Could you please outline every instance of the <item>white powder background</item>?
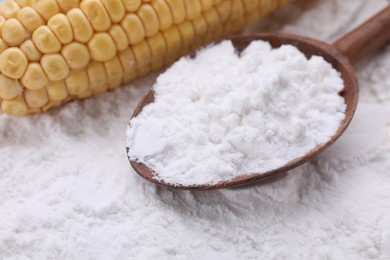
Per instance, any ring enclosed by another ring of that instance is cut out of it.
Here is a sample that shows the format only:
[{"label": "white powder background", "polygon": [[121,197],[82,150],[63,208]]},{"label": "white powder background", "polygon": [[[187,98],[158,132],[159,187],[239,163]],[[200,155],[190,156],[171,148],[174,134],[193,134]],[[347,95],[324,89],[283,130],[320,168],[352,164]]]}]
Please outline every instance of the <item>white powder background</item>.
[{"label": "white powder background", "polygon": [[[388,48],[358,67],[358,71],[362,92],[360,104],[355,118],[344,136],[330,149],[312,162],[296,169],[286,178],[272,184],[242,189],[201,192],[178,191],[159,188],[143,180],[132,171],[127,161],[125,150],[125,129],[133,109],[154,81],[153,75],[137,82],[131,87],[123,88],[84,102],[76,102],[46,114],[27,118],[12,118],[5,115],[0,115],[0,259],[151,259],[166,259],[174,257],[178,259],[304,259],[390,259],[390,72],[390,46]],[[298,5],[287,14],[275,15],[281,22],[271,26],[264,21],[263,28],[275,28],[286,22],[290,23],[285,30],[330,41],[385,6],[386,0],[321,0]],[[304,14],[297,16],[304,9]]]}]

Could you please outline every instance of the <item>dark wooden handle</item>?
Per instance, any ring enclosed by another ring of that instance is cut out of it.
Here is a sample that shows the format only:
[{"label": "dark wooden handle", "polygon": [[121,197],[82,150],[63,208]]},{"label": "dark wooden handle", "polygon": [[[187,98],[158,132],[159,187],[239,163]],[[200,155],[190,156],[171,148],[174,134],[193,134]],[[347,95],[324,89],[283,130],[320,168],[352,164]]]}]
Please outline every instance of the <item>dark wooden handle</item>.
[{"label": "dark wooden handle", "polygon": [[334,43],[333,46],[343,53],[350,61],[353,64],[355,64],[375,51],[390,42],[390,4],[389,6],[366,22]]}]

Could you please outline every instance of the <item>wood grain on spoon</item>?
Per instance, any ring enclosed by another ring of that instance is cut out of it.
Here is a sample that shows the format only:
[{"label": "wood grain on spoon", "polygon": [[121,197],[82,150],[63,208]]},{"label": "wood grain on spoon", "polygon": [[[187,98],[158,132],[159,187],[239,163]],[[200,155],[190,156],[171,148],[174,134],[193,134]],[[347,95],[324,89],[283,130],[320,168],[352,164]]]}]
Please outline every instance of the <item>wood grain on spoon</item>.
[{"label": "wood grain on spoon", "polygon": [[[262,183],[285,176],[287,171],[292,169],[308,161],[319,154],[326,148],[333,144],[345,131],[352,119],[357,106],[359,89],[354,70],[351,63],[355,63],[361,60],[390,41],[390,7],[388,7],[355,30],[340,39],[332,46],[316,40],[300,36],[281,33],[261,33],[253,35],[243,36],[238,36],[231,38],[233,44],[238,51],[244,50],[252,41],[259,40],[268,41],[274,49],[286,44],[296,46],[308,58],[314,55],[322,56],[328,62],[340,73],[345,85],[344,89],[340,94],[345,100],[346,106],[345,118],[334,135],[325,143],[318,146],[314,149],[277,169],[261,173],[250,173],[239,176],[231,180],[221,182],[214,184],[209,184],[193,186],[178,186],[164,182],[156,178],[154,172],[142,163],[130,160],[132,166],[138,174],[149,181],[160,185],[183,189],[188,189],[207,190],[234,187],[256,183]],[[143,99],[136,109],[132,117],[136,117],[142,110],[144,106],[154,102],[154,94],[151,90]]]}]

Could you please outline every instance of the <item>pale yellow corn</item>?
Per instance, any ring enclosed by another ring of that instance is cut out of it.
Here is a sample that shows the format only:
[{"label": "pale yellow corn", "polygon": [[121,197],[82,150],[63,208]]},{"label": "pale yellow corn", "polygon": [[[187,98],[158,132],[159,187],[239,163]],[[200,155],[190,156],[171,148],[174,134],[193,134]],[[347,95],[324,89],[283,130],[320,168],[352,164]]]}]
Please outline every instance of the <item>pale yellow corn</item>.
[{"label": "pale yellow corn", "polygon": [[49,99],[53,101],[59,101],[64,100],[67,96],[68,98],[68,92],[64,81],[57,81],[53,82],[49,82],[46,87],[47,89]]},{"label": "pale yellow corn", "polygon": [[56,14],[61,12],[60,8],[56,1],[50,0],[34,0],[32,6],[46,21]]},{"label": "pale yellow corn", "polygon": [[35,30],[32,36],[32,39],[37,49],[43,53],[56,53],[60,51],[62,47],[61,43],[60,42],[51,30],[46,26],[41,26]]},{"label": "pale yellow corn", "polygon": [[113,23],[117,23],[121,21],[124,16],[126,12],[126,11],[125,7],[121,1],[122,0],[101,0],[105,8]]},{"label": "pale yellow corn", "polygon": [[81,70],[83,71],[74,71],[66,78],[65,83],[67,87],[69,94],[73,95],[77,95],[82,93],[87,90],[88,90],[88,78],[87,74],[85,70]]},{"label": "pale yellow corn", "polygon": [[88,77],[90,81],[90,89],[94,92],[98,92],[102,91],[103,92],[107,90],[107,78],[106,71],[103,64],[98,62],[91,62],[88,67],[87,70]]},{"label": "pale yellow corn", "polygon": [[138,17],[140,17],[141,21],[144,26],[145,32],[145,36],[151,36],[155,34],[159,31],[159,21],[156,13],[152,6],[148,4],[145,4],[141,6],[137,12]]},{"label": "pale yellow corn", "polygon": [[126,11],[131,12],[133,12],[137,10],[141,5],[141,0],[122,0],[122,2],[126,10]]},{"label": "pale yellow corn", "polygon": [[50,30],[54,33],[57,38],[62,44],[66,44],[72,42],[73,40],[73,33],[72,28],[65,14],[57,14],[51,18],[48,22],[48,26]]},{"label": "pale yellow corn", "polygon": [[121,25],[125,32],[126,32],[129,42],[131,45],[136,44],[142,41],[145,37],[145,32],[144,27],[141,20],[140,19],[136,14],[127,14],[123,20],[122,19]]},{"label": "pale yellow corn", "polygon": [[35,62],[29,64],[25,73],[22,79],[21,78],[21,82],[26,89],[30,89],[33,90],[43,88],[47,85],[48,81],[48,80],[40,64]]},{"label": "pale yellow corn", "polygon": [[0,15],[5,18],[7,19],[12,18],[16,18],[17,16],[18,11],[20,10],[20,6],[15,2],[11,1],[5,1],[7,2],[2,2],[0,5]]},{"label": "pale yellow corn", "polygon": [[90,54],[87,47],[83,44],[75,42],[73,42],[63,47],[62,51],[61,52],[62,55],[65,59],[70,68],[76,70],[85,68],[88,64],[90,60]]},{"label": "pale yellow corn", "polygon": [[113,39],[112,38],[108,33],[96,33],[88,43],[89,52],[90,52],[92,60],[97,61],[103,62],[111,59],[115,56],[117,51],[116,46]]},{"label": "pale yellow corn", "polygon": [[45,24],[45,22],[37,12],[32,8],[28,6],[27,6],[23,8],[18,12],[18,19],[23,25],[25,29],[31,32],[32,32],[39,27]]},{"label": "pale yellow corn", "polygon": [[17,0],[13,1],[16,2],[20,7],[31,6],[33,2],[33,0]]},{"label": "pale yellow corn", "polygon": [[49,101],[46,88],[40,88],[42,89],[32,90],[26,90],[24,93],[24,97],[27,105],[31,108],[39,108],[45,106]]},{"label": "pale yellow corn", "polygon": [[205,44],[222,38],[242,28],[247,24],[293,0],[9,0],[0,4],[0,107],[3,112],[15,115],[25,115],[46,111],[75,99],[83,99],[110,90],[169,65],[180,57],[193,51]]},{"label": "pale yellow corn", "polygon": [[67,14],[68,19],[72,26],[72,28],[75,40],[84,43],[88,41],[92,36],[93,35],[93,31],[92,27],[90,23],[85,15],[80,9],[75,8],[70,10]]},{"label": "pale yellow corn", "polygon": [[6,49],[0,56],[0,72],[4,75],[14,79],[18,79],[22,77],[27,67],[28,63],[27,57],[24,54],[19,48],[15,47],[13,47]]},{"label": "pale yellow corn", "polygon": [[116,49],[119,51],[121,51],[127,49],[129,46],[129,42],[125,32],[124,31],[120,25],[116,24],[110,28],[109,33],[116,45]]},{"label": "pale yellow corn", "polygon": [[0,39],[0,54],[4,52],[8,47],[7,43],[2,39]]},{"label": "pale yellow corn", "polygon": [[20,48],[26,56],[29,61],[40,61],[42,54],[36,47],[34,43],[30,40],[26,40],[25,42],[20,45]]},{"label": "pale yellow corn", "polygon": [[88,19],[92,26],[95,31],[99,31],[103,32],[108,30],[110,28],[111,24],[111,20],[108,14],[100,0],[83,0],[80,5],[81,10],[82,10]]},{"label": "pale yellow corn", "polygon": [[4,22],[2,29],[2,39],[6,41],[10,46],[17,46],[19,45],[27,39],[27,32],[24,28],[22,24],[16,19],[14,18],[10,18]]},{"label": "pale yellow corn", "polygon": [[156,0],[151,3],[153,7],[158,18],[157,18],[159,22],[160,30],[165,30],[169,28],[173,23],[173,18],[171,14],[171,10],[170,10],[169,6],[165,0]]},{"label": "pale yellow corn", "polygon": [[22,88],[18,82],[17,80],[9,78],[3,75],[0,75],[0,98],[3,99],[12,99],[16,97],[22,92]]},{"label": "pale yellow corn", "polygon": [[[65,13],[74,8],[77,8],[79,6],[80,2],[80,0],[56,0],[57,3],[63,12]],[[27,1],[29,0],[25,0]]]},{"label": "pale yellow corn", "polygon": [[58,54],[47,54],[42,57],[41,61],[41,65],[46,74],[51,81],[57,81],[65,79],[69,74],[70,70],[65,60],[62,55]]}]

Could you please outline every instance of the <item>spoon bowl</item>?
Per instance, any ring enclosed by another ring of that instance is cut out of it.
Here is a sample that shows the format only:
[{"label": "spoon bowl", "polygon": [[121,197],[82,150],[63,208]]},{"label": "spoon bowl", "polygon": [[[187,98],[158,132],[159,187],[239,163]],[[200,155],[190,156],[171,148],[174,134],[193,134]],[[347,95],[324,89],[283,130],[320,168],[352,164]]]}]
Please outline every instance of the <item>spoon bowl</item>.
[{"label": "spoon bowl", "polygon": [[[283,45],[287,44],[295,46],[308,58],[314,55],[322,56],[328,62],[340,73],[345,85],[344,89],[340,94],[345,100],[346,105],[345,117],[338,129],[328,142],[319,145],[310,151],[294,160],[287,163],[282,167],[262,173],[246,173],[227,181],[222,181],[214,184],[187,186],[183,186],[166,183],[159,179],[155,178],[155,173],[144,164],[130,159],[130,163],[136,172],[144,178],[154,183],[161,185],[184,189],[189,189],[208,190],[213,189],[228,188],[255,183],[268,182],[282,177],[286,175],[287,171],[300,165],[310,160],[332,144],[339,138],[346,129],[351,121],[357,106],[359,89],[357,80],[352,66],[346,57],[345,57],[335,48],[325,43],[305,37],[281,33],[261,33],[257,34],[244,36],[235,36],[230,39],[238,52],[244,50],[252,41],[261,40],[269,42],[273,48],[277,48]],[[132,118],[137,116],[142,110],[147,105],[154,102],[154,94],[151,90],[142,100],[133,113]]]},{"label": "spoon bowl", "polygon": [[[345,117],[332,137],[326,142],[319,145],[305,154],[298,157],[279,168],[264,172],[252,173],[244,173],[239,176],[229,180],[211,184],[187,186],[170,184],[156,178],[156,174],[144,164],[133,160],[129,159],[131,165],[138,174],[147,180],[159,185],[182,189],[210,190],[214,189],[229,188],[245,185],[264,183],[278,179],[287,175],[287,171],[292,169],[310,160],[319,154],[331,145],[344,133],[351,121],[354,115],[357,106],[359,89],[358,82],[352,64],[359,61],[381,47],[390,41],[390,7],[388,7],[356,29],[345,36],[332,45],[320,41],[305,37],[296,35],[281,33],[261,33],[244,36],[237,36],[230,39],[238,52],[244,50],[252,41],[261,40],[269,42],[274,49],[286,44],[295,46],[308,58],[314,55],[321,56],[339,72],[344,82],[344,90],[338,94],[344,98],[346,105]],[[136,117],[142,110],[146,106],[154,101],[154,94],[151,90],[143,99],[135,110],[132,117]],[[127,155],[129,151],[127,147]]]}]

